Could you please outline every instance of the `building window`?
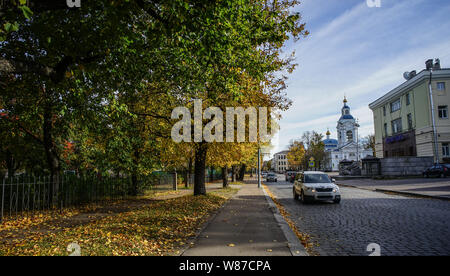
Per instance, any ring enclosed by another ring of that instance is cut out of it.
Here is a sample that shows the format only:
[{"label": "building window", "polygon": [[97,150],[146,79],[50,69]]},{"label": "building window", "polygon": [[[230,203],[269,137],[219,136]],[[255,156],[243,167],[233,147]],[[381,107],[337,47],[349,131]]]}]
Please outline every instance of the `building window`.
[{"label": "building window", "polygon": [[442,119],[447,119],[448,117],[448,106],[438,106],[438,110],[439,118]]},{"label": "building window", "polygon": [[384,123],[384,132],[385,136],[388,136],[387,123]]},{"label": "building window", "polygon": [[407,114],[408,128],[410,131],[413,127],[412,114]]},{"label": "building window", "polygon": [[445,91],[445,82],[438,82],[437,85],[437,90],[440,91]]},{"label": "building window", "polygon": [[401,103],[400,99],[399,99],[395,101],[390,104],[391,106],[391,112],[394,112],[400,109],[401,107]]},{"label": "building window", "polygon": [[391,122],[392,126],[392,133],[394,134],[402,132],[402,123],[401,118],[394,120]]},{"label": "building window", "polygon": [[386,116],[386,106],[383,106],[383,116]]},{"label": "building window", "polygon": [[406,96],[406,105],[410,105],[410,93],[407,93]]},{"label": "building window", "polygon": [[449,157],[450,155],[450,148],[449,143],[443,143],[442,146],[442,155],[445,157]]},{"label": "building window", "polygon": [[346,134],[347,136],[347,141],[353,141],[353,132],[349,130],[349,132],[348,130]]}]

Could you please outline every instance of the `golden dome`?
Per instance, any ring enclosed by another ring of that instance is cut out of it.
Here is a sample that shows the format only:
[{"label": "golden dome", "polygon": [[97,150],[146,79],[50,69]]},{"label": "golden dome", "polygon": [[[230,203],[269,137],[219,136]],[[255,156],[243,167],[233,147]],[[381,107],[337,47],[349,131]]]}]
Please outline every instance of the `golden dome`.
[{"label": "golden dome", "polygon": [[329,130],[327,130],[326,134],[327,136],[331,135],[331,134]]},{"label": "golden dome", "polygon": [[344,96],[344,98],[343,102],[346,103],[348,102],[346,98],[346,96]]}]

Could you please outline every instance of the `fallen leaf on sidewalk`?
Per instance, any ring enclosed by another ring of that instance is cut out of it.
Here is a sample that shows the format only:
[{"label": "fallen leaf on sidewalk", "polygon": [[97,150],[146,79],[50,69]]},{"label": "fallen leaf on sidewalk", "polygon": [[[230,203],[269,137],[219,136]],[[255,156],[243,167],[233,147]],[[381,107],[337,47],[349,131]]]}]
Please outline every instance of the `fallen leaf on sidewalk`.
[{"label": "fallen leaf on sidewalk", "polygon": [[272,249],[267,249],[267,252],[272,252]]},{"label": "fallen leaf on sidewalk", "polygon": [[232,244],[228,244],[229,247],[235,247],[235,244],[231,243]]}]

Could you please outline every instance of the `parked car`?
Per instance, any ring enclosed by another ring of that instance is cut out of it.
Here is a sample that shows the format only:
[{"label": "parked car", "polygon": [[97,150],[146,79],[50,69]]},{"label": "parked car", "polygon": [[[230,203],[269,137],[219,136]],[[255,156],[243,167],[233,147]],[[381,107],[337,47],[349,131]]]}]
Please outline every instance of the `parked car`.
[{"label": "parked car", "polygon": [[266,182],[277,182],[277,177],[275,173],[268,173],[266,177]]},{"label": "parked car", "polygon": [[295,200],[301,199],[302,203],[306,203],[312,201],[332,201],[335,203],[340,203],[341,199],[341,196],[339,188],[334,182],[326,173],[317,171],[310,171],[308,172],[298,173],[295,180],[293,188],[293,195]]},{"label": "parked car", "polygon": [[290,180],[292,176],[295,172],[293,171],[289,171],[285,172],[285,181],[290,181]]},{"label": "parked car", "polygon": [[440,177],[444,178],[445,177],[450,176],[450,164],[436,164],[428,168],[423,172],[423,176],[428,178],[429,177]]}]

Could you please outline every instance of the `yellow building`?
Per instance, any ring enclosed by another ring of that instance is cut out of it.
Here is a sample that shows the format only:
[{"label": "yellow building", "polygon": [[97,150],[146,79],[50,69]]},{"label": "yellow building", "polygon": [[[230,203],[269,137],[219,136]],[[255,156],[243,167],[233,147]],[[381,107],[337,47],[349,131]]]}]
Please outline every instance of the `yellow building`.
[{"label": "yellow building", "polygon": [[429,89],[430,75],[431,71],[432,96],[434,108],[439,160],[441,162],[450,162],[450,121],[448,108],[450,104],[450,68],[441,69],[439,59],[435,63],[431,62],[432,70],[423,70],[417,74],[413,72],[404,74],[406,81],[369,105],[374,117],[376,156],[380,158],[404,156],[435,156],[434,139]]}]

